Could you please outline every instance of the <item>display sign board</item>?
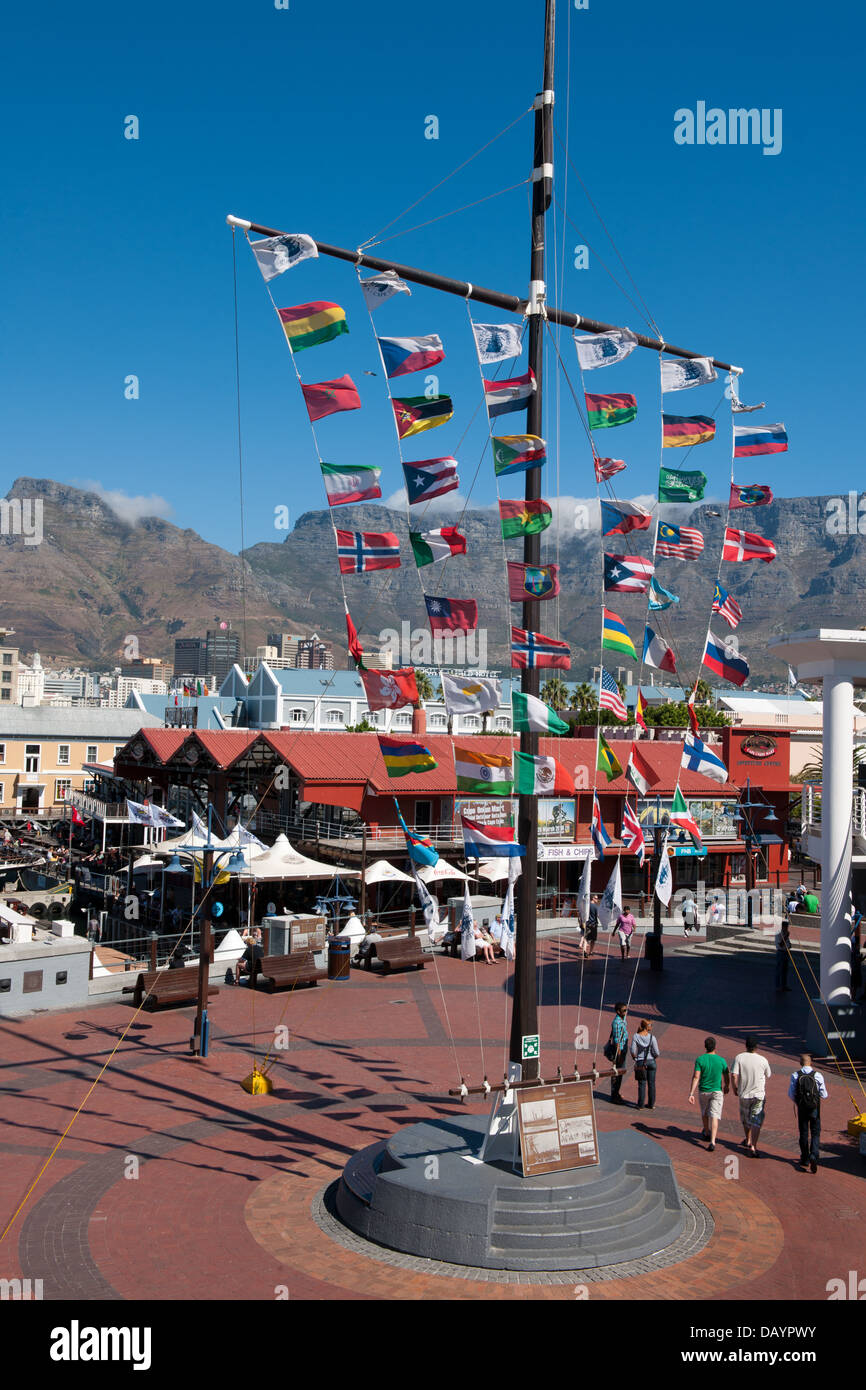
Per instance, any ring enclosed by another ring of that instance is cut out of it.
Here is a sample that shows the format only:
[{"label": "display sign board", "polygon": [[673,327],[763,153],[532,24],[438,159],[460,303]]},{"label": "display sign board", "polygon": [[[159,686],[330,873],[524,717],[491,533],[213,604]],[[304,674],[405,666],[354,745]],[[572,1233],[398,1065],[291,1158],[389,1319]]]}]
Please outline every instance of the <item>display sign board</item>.
[{"label": "display sign board", "polygon": [[524,1177],[599,1164],[598,1140],[591,1081],[581,1081],[516,1090],[523,1173]]},{"label": "display sign board", "polygon": [[538,802],[538,837],[556,836],[573,841],[575,832],[575,801],[539,797]]},{"label": "display sign board", "polygon": [[522,1045],[521,1054],[522,1060],[537,1059],[540,1055],[540,1035],[536,1034],[534,1035],[524,1035],[522,1038]]},{"label": "display sign board", "polygon": [[538,842],[538,861],[550,860],[555,861],[576,860],[580,861],[592,857],[594,852],[592,845],[563,844]]}]

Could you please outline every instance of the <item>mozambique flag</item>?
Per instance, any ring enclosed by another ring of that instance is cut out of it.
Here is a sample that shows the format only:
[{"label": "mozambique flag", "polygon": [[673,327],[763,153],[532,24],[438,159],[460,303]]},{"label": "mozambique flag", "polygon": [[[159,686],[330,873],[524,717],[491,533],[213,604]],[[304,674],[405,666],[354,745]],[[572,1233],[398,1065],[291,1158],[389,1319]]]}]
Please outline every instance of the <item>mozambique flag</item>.
[{"label": "mozambique flag", "polygon": [[622,767],[604,736],[599,732],[599,738],[597,764],[597,770],[605,773],[608,783],[624,773]]},{"label": "mozambique flag", "polygon": [[690,417],[680,416],[663,413],[663,448],[672,447],[688,447],[712,440],[715,434],[715,421],[710,417],[699,415]]},{"label": "mozambique flag", "polygon": [[634,420],[637,413],[637,403],[634,395],[624,393],[604,395],[585,393],[586,407],[590,429],[609,427],[624,424]]},{"label": "mozambique flag", "polygon": [[503,538],[508,539],[541,532],[552,523],[552,511],[550,505],[542,499],[526,501],[521,499],[506,499],[499,502]]},{"label": "mozambique flag", "polygon": [[392,403],[395,415],[399,438],[403,439],[433,428],[445,423],[453,417],[453,404],[451,398],[445,395],[437,395],[430,397],[393,398]]},{"label": "mozambique flag", "polygon": [[636,660],[636,652],[633,642],[623,621],[614,613],[604,608],[603,613],[603,620],[602,643],[603,647],[625,654]]},{"label": "mozambique flag", "polygon": [[402,741],[379,736],[378,741],[382,757],[389,777],[398,777],[410,774],[431,771],[438,766],[429,749],[420,744],[410,741]]},{"label": "mozambique flag", "polygon": [[348,332],[345,312],[339,305],[324,301],[315,301],[309,303],[277,310],[291,349],[295,352],[326,342]]}]

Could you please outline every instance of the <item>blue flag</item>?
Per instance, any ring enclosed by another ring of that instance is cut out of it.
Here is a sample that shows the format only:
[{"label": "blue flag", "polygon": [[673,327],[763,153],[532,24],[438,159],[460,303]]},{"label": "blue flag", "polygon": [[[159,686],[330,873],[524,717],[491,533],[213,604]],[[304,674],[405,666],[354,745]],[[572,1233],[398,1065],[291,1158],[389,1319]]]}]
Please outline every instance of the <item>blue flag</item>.
[{"label": "blue flag", "polygon": [[648,607],[650,611],[658,611],[663,610],[680,601],[679,597],[658,584],[653,577],[650,582]]}]

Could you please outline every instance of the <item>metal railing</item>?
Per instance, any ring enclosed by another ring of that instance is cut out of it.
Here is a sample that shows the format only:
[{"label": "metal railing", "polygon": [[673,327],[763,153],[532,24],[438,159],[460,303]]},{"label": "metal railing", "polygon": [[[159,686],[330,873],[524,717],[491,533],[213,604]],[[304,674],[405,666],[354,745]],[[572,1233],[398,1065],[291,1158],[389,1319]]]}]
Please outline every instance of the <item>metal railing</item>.
[{"label": "metal railing", "polygon": [[[363,820],[339,822],[316,817],[293,817],[266,811],[259,811],[255,818],[255,833],[266,838],[283,832],[291,841],[331,841],[362,840],[365,828]],[[408,825],[413,834],[431,839],[435,845],[462,845],[463,839],[460,822],[449,821]],[[366,831],[368,845],[386,845],[402,849],[406,843],[400,826],[368,825]],[[558,832],[546,826],[543,839],[570,842],[573,838],[573,830]]]},{"label": "metal railing", "polygon": [[[820,827],[822,819],[822,799],[820,783],[804,783],[802,793],[802,826],[804,831]],[[852,799],[852,829],[856,835],[866,835],[866,788],[854,788]]]}]

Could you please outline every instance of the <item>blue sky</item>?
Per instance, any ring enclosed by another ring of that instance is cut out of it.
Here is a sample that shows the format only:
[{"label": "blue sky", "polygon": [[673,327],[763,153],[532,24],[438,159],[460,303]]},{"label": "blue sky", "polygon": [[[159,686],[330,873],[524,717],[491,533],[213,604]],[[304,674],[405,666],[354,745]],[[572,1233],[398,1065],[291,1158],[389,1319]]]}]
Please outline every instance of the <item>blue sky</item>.
[{"label": "blue sky", "polygon": [[[2,98],[6,161],[3,217],[5,489],[22,473],[165,500],[156,509],[231,550],[240,547],[231,238],[226,212],[350,247],[371,236],[528,107],[540,83],[541,0],[423,5],[292,0],[287,12],[264,0],[177,7],[159,2],[140,6],[47,4],[3,19]],[[860,436],[863,187],[858,16],[852,7],[733,0],[723,9],[595,0],[582,12],[559,0],[556,127],[665,337],[745,366],[742,398],[768,402],[756,422],[786,421],[791,451],[738,474],[740,480],[769,482],[778,494],[843,493],[862,484]],[[306,420],[284,342],[251,254],[238,237],[238,285],[247,543],[284,538],[274,526],[275,507],[289,505],[293,517],[325,503]],[[384,235],[381,254],[522,295],[528,278],[527,192],[525,187],[406,235],[386,238],[526,178],[532,158],[528,117]],[[277,305],[331,299],[346,307],[351,334],[297,358],[307,381],[352,373],[365,409],[322,422],[319,442],[332,462],[380,462],[386,498],[402,484],[381,374],[365,308],[351,267],[320,257],[272,282]],[[478,377],[463,303],[419,288],[376,311],[379,333],[442,335],[447,353],[438,376],[456,404],[453,423],[409,442],[409,460],[456,452],[465,492],[483,453]],[[557,144],[557,192],[580,233],[555,209],[549,223],[549,298],[589,316],[644,329],[642,316],[600,264],[625,276]],[[629,461],[623,496],[653,491],[658,461],[657,358],[638,351],[626,362],[587,377],[590,390],[635,392],[640,408],[635,424],[604,434],[605,450]],[[680,146],[674,143],[674,111],[698,103],[783,110],[781,154],[767,157],[758,146]],[[588,448],[566,388],[550,371],[546,429],[551,455],[546,491],[580,498],[595,493]],[[721,422],[718,438],[688,458],[710,475],[710,492],[726,493],[730,436]],[[715,384],[674,397],[679,413],[711,413],[721,393]],[[488,506],[495,498],[489,454],[481,466],[471,500]],[[573,246],[590,243],[589,269],[574,269]],[[140,377],[140,400],[124,400],[124,377]],[[577,385],[574,351],[565,334],[560,350]],[[139,140],[123,139],[124,117],[140,120]],[[439,117],[439,140],[424,139],[425,116]],[[422,392],[422,377],[400,380],[405,395]]]}]

